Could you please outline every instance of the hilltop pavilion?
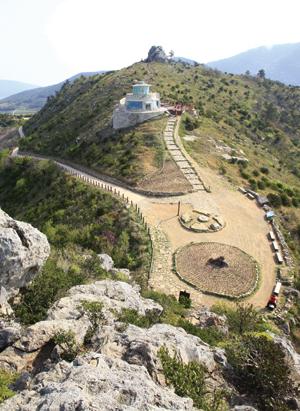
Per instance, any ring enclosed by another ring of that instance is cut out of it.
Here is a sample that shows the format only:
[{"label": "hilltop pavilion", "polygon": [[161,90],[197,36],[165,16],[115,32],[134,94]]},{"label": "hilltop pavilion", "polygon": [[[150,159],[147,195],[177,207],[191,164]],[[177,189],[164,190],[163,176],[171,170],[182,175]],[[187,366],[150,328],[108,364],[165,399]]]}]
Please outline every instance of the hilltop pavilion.
[{"label": "hilltop pavilion", "polygon": [[119,104],[115,107],[113,115],[113,128],[118,129],[133,126],[137,124],[162,115],[167,110],[161,106],[159,93],[149,91],[151,86],[142,81],[132,85],[132,93],[127,93],[125,97],[120,100]]}]

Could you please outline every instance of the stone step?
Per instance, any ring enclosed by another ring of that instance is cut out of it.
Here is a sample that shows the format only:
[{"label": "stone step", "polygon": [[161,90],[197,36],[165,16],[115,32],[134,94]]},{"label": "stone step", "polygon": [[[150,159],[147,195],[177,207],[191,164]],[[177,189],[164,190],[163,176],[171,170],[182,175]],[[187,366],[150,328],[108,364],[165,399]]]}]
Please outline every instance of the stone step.
[{"label": "stone step", "polygon": [[168,143],[167,146],[167,147],[170,151],[174,150],[178,150],[179,149],[177,145],[175,144]]},{"label": "stone step", "polygon": [[185,169],[190,168],[190,163],[189,165],[188,161],[178,161],[177,164],[179,167],[180,168],[181,168]]},{"label": "stone step", "polygon": [[174,156],[176,155],[173,155],[173,160],[174,158],[175,162],[181,161],[185,161],[185,159],[181,154],[180,156],[178,155]]},{"label": "stone step", "polygon": [[178,150],[175,149],[171,151],[170,150],[170,154],[173,156],[171,157],[178,156],[182,155],[181,151],[177,149]]},{"label": "stone step", "polygon": [[205,190],[203,185],[202,184],[200,185],[193,185],[193,189],[198,190]]},{"label": "stone step", "polygon": [[189,168],[183,171],[185,175],[186,174],[195,174],[195,173],[192,167],[190,165]]}]

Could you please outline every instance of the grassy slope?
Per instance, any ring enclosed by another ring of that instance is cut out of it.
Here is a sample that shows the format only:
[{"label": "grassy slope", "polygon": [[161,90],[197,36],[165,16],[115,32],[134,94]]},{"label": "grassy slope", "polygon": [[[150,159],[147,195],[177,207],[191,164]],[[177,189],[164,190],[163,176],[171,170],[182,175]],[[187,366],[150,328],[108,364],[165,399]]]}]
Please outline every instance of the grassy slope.
[{"label": "grassy slope", "polygon": [[[291,231],[294,241],[299,241],[299,208],[295,207],[300,200],[300,168],[300,88],[285,86],[279,83],[245,76],[226,75],[201,66],[193,67],[180,64],[138,63],[116,72],[79,80],[72,85],[67,85],[57,97],[50,100],[46,107],[30,120],[25,129],[29,137],[21,143],[23,148],[68,158],[136,185],[143,177],[162,165],[163,148],[160,136],[165,120],[153,121],[139,126],[132,130],[113,131],[111,127],[111,117],[114,105],[129,89],[134,79],[143,79],[153,84],[153,90],[160,92],[164,101],[181,101],[193,103],[200,113],[200,127],[192,132],[200,137],[196,142],[186,143],[187,148],[198,161],[218,170],[225,170],[229,178],[237,184],[244,184],[249,181],[254,187],[265,178],[267,187],[260,189],[265,194],[272,192],[289,197],[288,203],[293,201],[294,206],[283,207],[282,211],[289,219],[285,222],[287,230]],[[242,149],[251,162],[244,172],[249,175],[243,178],[238,165],[230,165],[221,161],[212,148],[212,143],[208,141],[211,136],[219,143],[224,143],[237,150]],[[270,174],[264,175],[259,169],[266,166]]]}]

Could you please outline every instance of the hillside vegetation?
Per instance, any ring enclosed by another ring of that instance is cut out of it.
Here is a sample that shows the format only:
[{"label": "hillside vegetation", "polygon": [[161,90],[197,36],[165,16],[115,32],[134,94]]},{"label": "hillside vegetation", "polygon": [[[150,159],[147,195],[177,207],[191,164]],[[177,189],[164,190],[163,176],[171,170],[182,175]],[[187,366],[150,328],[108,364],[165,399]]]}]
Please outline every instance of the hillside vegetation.
[{"label": "hillside vegetation", "polygon": [[[228,176],[235,184],[247,184],[261,192],[270,195],[273,205],[282,211],[285,217],[285,228],[291,233],[291,244],[296,254],[299,242],[300,167],[300,89],[296,87],[288,87],[278,82],[247,76],[226,75],[199,65],[193,66],[177,63],[145,63],[141,62],[119,71],[85,79],[79,79],[72,84],[66,84],[58,95],[50,99],[44,108],[27,122],[25,130],[28,137],[21,142],[21,149],[53,155],[71,160],[135,185],[151,170],[161,167],[165,152],[160,135],[164,125],[164,120],[153,121],[128,130],[114,131],[111,126],[111,118],[114,105],[130,88],[135,79],[143,79],[153,85],[153,90],[161,93],[162,100],[172,102],[179,101],[193,104],[199,113],[198,121],[188,120],[181,131],[182,135],[193,134],[197,137],[191,142],[186,142],[186,147],[201,165],[208,166]],[[249,165],[229,164],[221,159],[220,155],[216,152],[215,146],[226,144],[240,157],[240,149],[249,160]]]},{"label": "hillside vegetation", "polygon": [[24,292],[22,303],[17,309],[17,313],[23,321],[29,323],[42,319],[50,305],[58,298],[62,296],[71,286],[86,282],[93,278],[99,279],[109,276],[101,268],[96,253],[107,253],[112,256],[117,267],[129,268],[137,282],[146,287],[151,254],[148,234],[140,220],[133,210],[126,208],[121,201],[109,194],[81,183],[63,173],[52,163],[47,161],[37,162],[27,159],[8,159],[4,150],[0,154],[0,205],[3,210],[13,217],[30,223],[46,234],[51,245],[51,255],[41,273]]}]

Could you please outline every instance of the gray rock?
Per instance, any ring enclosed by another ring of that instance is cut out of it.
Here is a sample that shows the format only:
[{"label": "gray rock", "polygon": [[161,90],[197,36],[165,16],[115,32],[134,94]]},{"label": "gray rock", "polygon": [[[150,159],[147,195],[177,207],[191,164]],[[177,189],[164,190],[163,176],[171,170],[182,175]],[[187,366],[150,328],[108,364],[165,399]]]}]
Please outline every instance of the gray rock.
[{"label": "gray rock", "polygon": [[70,363],[60,362],[50,372],[38,374],[30,384],[29,389],[9,399],[2,404],[1,411],[21,410],[26,411],[38,410],[43,411],[71,410],[98,411],[132,411],[137,410],[141,411],[178,410],[182,411],[193,410],[193,404],[191,399],[178,397],[171,389],[160,386],[153,381],[144,367],[131,364],[119,359],[112,359],[102,354],[90,353]]},{"label": "gray rock", "polygon": [[7,300],[9,296],[6,290],[3,286],[1,286],[0,293],[0,315],[3,316],[9,316],[13,314],[13,311],[10,305]]},{"label": "gray rock", "polygon": [[192,323],[200,328],[216,327],[217,329],[227,335],[228,331],[227,319],[225,315],[219,315],[211,311],[206,307],[205,306],[201,308],[196,310],[191,311],[191,312],[188,319]]},{"label": "gray rock", "polygon": [[145,61],[149,63],[150,62],[157,62],[166,63],[168,60],[168,58],[166,54],[161,46],[152,46],[149,51],[147,59]]},{"label": "gray rock", "polygon": [[[84,315],[80,319],[74,320],[52,320],[42,321],[35,324],[27,328],[23,335],[21,336],[20,340],[15,343],[14,347],[19,349],[25,352],[33,352],[41,348],[55,336],[58,332],[63,331],[67,332],[70,331],[74,333],[75,339],[78,345],[81,345],[83,343],[85,335],[90,325],[89,321]],[[0,365],[1,363],[1,353],[0,355]]]},{"label": "gray rock", "polygon": [[129,279],[131,278],[130,274],[130,270],[128,270],[130,269],[114,268],[110,270],[110,273],[116,276],[118,274],[119,274],[123,275]]},{"label": "gray rock", "polygon": [[245,405],[238,405],[240,406],[236,406],[229,411],[258,411],[257,409],[251,406]]},{"label": "gray rock", "polygon": [[[47,319],[30,326],[18,335],[11,330],[12,334],[10,338],[14,338],[14,347],[9,347],[0,353],[0,366],[8,369],[20,371],[28,366],[26,359],[32,360],[30,356],[26,357],[25,353],[33,353],[37,354],[41,348],[47,344],[60,331],[73,331],[76,342],[79,346],[83,344],[84,338],[88,329],[91,324],[82,306],[82,301],[101,302],[103,305],[103,315],[107,324],[115,324],[115,313],[121,312],[125,308],[135,309],[139,314],[144,315],[149,312],[160,315],[163,308],[152,300],[142,298],[139,293],[139,287],[130,285],[126,283],[118,281],[105,280],[96,282],[92,284],[77,286],[70,289],[67,297],[62,298],[52,306],[48,313]],[[3,348],[6,346],[3,341]],[[5,333],[2,338],[5,339]]]},{"label": "gray rock", "polygon": [[14,325],[7,326],[2,328],[1,326],[0,331],[0,350],[2,350],[8,346],[11,345],[21,337],[21,326],[17,323],[12,324]]},{"label": "gray rock", "polygon": [[45,235],[40,232],[29,224],[12,219],[6,213],[0,209],[0,286],[4,286],[9,293],[11,289],[23,287],[34,278],[49,256],[50,252],[50,247]]},{"label": "gray rock", "polygon": [[300,380],[300,354],[297,353],[294,348],[292,344],[287,338],[288,337],[282,337],[277,335],[273,335],[274,342],[277,343],[281,347],[285,354],[287,362],[291,364],[291,368],[294,374],[294,377],[296,377]]},{"label": "gray rock", "polygon": [[284,290],[284,295],[288,296],[287,297],[291,296],[296,298],[299,299],[300,297],[300,291],[298,291],[298,290],[291,287],[286,287]]},{"label": "gray rock", "polygon": [[76,320],[81,317],[83,312],[81,306],[81,301],[94,301],[103,303],[103,312],[106,322],[110,322],[114,320],[115,316],[114,312],[119,312],[127,308],[136,310],[139,314],[144,315],[149,312],[160,315],[163,309],[161,306],[152,300],[141,297],[139,292],[140,288],[121,281],[103,280],[91,284],[75,286],[70,289],[67,297],[62,298],[52,306],[48,313],[47,320]]},{"label": "gray rock", "polygon": [[165,346],[169,351],[171,355],[177,353],[184,363],[195,361],[202,364],[207,368],[209,372],[215,372],[218,368],[218,363],[227,366],[227,360],[224,351],[218,348],[214,349],[197,337],[187,334],[183,329],[164,324],[156,324],[148,329],[142,329],[133,325],[129,325],[123,333],[114,332],[113,330],[107,330],[99,329],[99,332],[94,341],[94,349],[101,349],[101,352],[112,357],[117,357],[125,359],[130,363],[145,366],[155,380],[159,380],[162,373],[161,365],[158,359],[158,352],[161,347]]},{"label": "gray rock", "polygon": [[114,265],[114,261],[113,260],[109,255],[105,254],[98,254],[98,256],[101,262],[101,266],[104,270],[109,272],[109,271],[113,269]]}]

